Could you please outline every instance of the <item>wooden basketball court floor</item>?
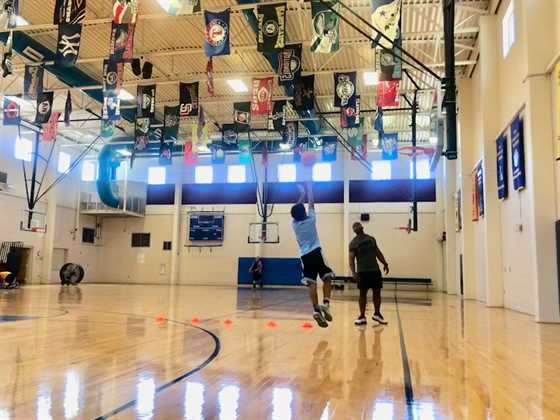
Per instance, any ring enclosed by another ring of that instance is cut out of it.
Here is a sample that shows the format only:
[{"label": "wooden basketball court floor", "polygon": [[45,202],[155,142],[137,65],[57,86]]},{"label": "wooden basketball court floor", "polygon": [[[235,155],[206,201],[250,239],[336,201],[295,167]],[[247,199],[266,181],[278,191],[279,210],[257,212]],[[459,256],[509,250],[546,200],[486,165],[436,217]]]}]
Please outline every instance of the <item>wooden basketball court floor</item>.
[{"label": "wooden basketball court floor", "polygon": [[[507,310],[486,308],[482,304],[436,293],[431,295],[431,305],[390,301],[384,302],[384,313],[389,326],[357,328],[352,324],[358,310],[351,291],[337,292],[332,304],[334,321],[328,329],[304,328],[304,323],[311,322],[306,293],[304,289],[270,289],[258,290],[214,287],[115,285],[85,285],[80,287],[34,286],[0,293],[0,420],[21,419],[283,419],[559,419],[560,411],[560,326],[536,324],[529,316]],[[155,320],[158,315],[164,315],[169,321]]]}]

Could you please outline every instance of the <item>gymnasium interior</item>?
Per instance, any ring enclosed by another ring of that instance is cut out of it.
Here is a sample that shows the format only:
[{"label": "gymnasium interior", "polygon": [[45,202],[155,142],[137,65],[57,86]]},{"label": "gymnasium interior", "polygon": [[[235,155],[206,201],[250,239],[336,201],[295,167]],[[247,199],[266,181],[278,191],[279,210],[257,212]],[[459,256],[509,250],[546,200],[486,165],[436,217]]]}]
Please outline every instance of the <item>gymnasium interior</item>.
[{"label": "gymnasium interior", "polygon": [[[2,119],[0,141],[0,420],[103,419],[371,419],[378,420],[485,419],[560,419],[560,170],[560,0],[21,0],[4,0],[0,15]],[[314,207],[321,254],[336,277],[318,281],[319,300],[324,295],[322,284],[331,284],[330,321],[322,329],[309,299],[292,210],[303,186],[309,221]],[[376,322],[370,291],[363,325],[355,325],[361,285],[350,251],[356,221],[372,237],[388,264],[382,278],[381,311],[386,322]]]}]

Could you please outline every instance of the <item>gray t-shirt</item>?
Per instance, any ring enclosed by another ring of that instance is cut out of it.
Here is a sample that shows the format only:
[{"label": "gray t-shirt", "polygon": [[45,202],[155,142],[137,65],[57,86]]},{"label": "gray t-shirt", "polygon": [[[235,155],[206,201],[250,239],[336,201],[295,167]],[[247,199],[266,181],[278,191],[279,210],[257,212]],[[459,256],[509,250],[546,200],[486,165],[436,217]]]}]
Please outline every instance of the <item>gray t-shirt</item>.
[{"label": "gray t-shirt", "polygon": [[314,209],[310,208],[308,215],[303,221],[297,221],[293,220],[292,225],[300,251],[300,256],[303,256],[311,252],[320,247],[320,244],[316,226],[316,215]]},{"label": "gray t-shirt", "polygon": [[359,273],[363,272],[380,271],[377,261],[377,244],[375,238],[366,234],[359,234],[350,243],[349,250],[355,254],[357,262],[357,272]]}]

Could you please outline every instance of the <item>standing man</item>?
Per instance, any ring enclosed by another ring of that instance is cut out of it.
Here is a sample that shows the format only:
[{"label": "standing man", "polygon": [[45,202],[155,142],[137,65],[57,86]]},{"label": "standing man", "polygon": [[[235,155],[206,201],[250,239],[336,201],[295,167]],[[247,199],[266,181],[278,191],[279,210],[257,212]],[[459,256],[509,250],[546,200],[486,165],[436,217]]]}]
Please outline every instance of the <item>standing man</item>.
[{"label": "standing man", "polygon": [[[356,236],[351,242],[349,248],[349,263],[352,276],[356,279],[360,293],[359,302],[360,315],[354,322],[355,325],[363,325],[368,324],[365,315],[367,297],[367,293],[370,288],[373,290],[373,297],[374,313],[372,319],[380,324],[387,325],[380,311],[381,303],[382,276],[377,261],[378,259],[382,263],[385,274],[389,274],[389,267],[381,251],[377,245],[375,238],[364,233],[363,225],[359,222],[355,222],[352,227]],[[355,260],[357,260],[357,271],[356,273]]]},{"label": "standing man", "polygon": [[263,270],[263,263],[261,258],[257,256],[254,262],[251,266],[249,270],[250,275],[251,274],[252,278],[252,282],[253,288],[257,288],[256,287],[258,281],[260,288],[263,288],[263,282],[262,278]]},{"label": "standing man", "polygon": [[[314,205],[314,200],[311,182],[307,181],[305,190],[303,186],[299,185],[300,195],[298,202],[291,209],[292,225],[299,248],[303,269],[303,276],[302,283],[308,287],[310,298],[314,309],[313,317],[320,327],[326,328],[332,319],[330,311],[331,280],[334,276],[333,271],[325,263],[322,255],[321,248],[316,226],[316,217]],[[316,280],[318,275],[323,280],[323,305],[319,305]],[[306,188],[309,208],[309,213],[307,213],[304,205],[306,194]]]}]

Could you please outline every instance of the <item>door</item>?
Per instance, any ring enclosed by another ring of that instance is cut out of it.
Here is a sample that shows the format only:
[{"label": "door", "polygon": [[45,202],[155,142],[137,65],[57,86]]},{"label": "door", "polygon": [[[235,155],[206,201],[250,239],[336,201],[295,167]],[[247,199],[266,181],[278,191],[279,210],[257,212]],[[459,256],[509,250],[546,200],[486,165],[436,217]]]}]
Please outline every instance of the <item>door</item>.
[{"label": "door", "polygon": [[53,251],[52,264],[51,283],[59,283],[60,279],[59,272],[63,265],[67,262],[67,258],[68,250],[61,248],[54,248]]}]

